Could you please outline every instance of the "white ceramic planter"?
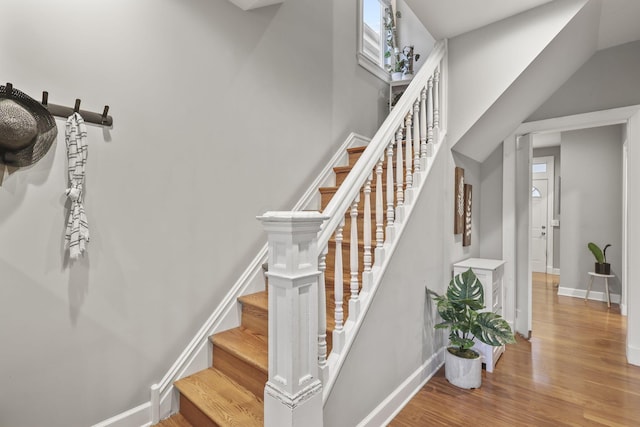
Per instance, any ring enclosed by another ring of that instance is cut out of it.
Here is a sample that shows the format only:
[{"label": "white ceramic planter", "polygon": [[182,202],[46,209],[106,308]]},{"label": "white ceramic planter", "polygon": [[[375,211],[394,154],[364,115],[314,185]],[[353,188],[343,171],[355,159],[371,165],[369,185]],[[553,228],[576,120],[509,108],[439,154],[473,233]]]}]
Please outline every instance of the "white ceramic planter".
[{"label": "white ceramic planter", "polygon": [[482,376],[482,360],[480,356],[474,359],[468,359],[459,357],[446,350],[445,353],[445,377],[450,383],[460,388],[469,389],[478,388],[481,386]]}]

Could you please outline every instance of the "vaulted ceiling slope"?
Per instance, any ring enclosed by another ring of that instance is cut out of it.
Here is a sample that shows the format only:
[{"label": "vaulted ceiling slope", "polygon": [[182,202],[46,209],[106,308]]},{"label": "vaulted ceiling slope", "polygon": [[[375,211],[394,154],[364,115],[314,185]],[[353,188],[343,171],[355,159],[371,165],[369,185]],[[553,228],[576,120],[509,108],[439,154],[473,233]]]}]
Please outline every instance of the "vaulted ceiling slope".
[{"label": "vaulted ceiling slope", "polygon": [[455,150],[478,161],[484,161],[499,144],[506,137],[541,105],[598,50],[640,39],[640,0],[524,0],[515,2],[511,0],[405,0],[435,38],[449,38],[449,137]]},{"label": "vaulted ceiling slope", "polygon": [[[452,38],[550,2],[550,0],[404,0],[436,39]],[[598,31],[598,50],[604,49],[640,39],[640,26],[637,22],[640,18],[640,0],[590,0],[601,4],[601,15],[597,25]]]},{"label": "vaulted ceiling slope", "polygon": [[556,91],[597,49],[597,25],[600,9],[598,3],[585,0],[552,1],[539,7],[451,39],[449,46],[449,137],[455,150],[479,162],[484,161],[504,138]]}]

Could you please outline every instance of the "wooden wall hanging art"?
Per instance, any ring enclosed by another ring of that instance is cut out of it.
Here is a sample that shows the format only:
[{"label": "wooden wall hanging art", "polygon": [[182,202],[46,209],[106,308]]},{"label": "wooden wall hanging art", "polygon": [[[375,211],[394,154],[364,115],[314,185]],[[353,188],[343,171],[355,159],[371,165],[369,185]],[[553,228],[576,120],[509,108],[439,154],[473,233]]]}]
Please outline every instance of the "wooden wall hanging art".
[{"label": "wooden wall hanging art", "polygon": [[465,184],[464,187],[465,224],[463,236],[463,243],[462,241],[464,247],[471,245],[472,219],[472,185],[468,184]]},{"label": "wooden wall hanging art", "polygon": [[456,166],[455,171],[455,179],[454,202],[454,234],[459,234],[463,233],[464,229],[464,211],[465,207],[464,202],[464,169]]}]

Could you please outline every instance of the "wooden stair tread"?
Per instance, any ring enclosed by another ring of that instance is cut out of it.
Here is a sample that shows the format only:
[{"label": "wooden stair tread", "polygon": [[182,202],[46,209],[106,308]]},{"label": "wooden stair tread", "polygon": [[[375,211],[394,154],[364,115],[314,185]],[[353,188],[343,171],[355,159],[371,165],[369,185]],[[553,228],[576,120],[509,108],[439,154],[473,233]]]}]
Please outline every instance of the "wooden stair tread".
[{"label": "wooden stair tread", "polygon": [[[341,185],[337,185],[335,186],[331,186],[319,187],[318,190],[321,194],[332,194],[336,192],[340,186]],[[372,193],[374,192],[377,187],[376,182],[374,179],[371,183],[371,187]],[[386,190],[387,184],[385,179],[383,182],[382,188],[386,193]],[[364,184],[360,190],[361,194],[364,194]],[[394,189],[395,187],[395,176],[394,178]],[[404,183],[406,187],[406,180]],[[403,175],[404,179],[405,175]]]},{"label": "wooden stair tread", "polygon": [[[350,147],[346,149],[349,154],[361,153],[365,151],[368,146],[369,145],[364,145],[360,146]],[[407,142],[403,139],[402,141],[403,145]]]},{"label": "wooden stair tread", "polygon": [[263,426],[263,401],[215,368],[209,368],[177,381],[175,385],[183,396],[196,406],[204,414],[218,425],[223,426]]},{"label": "wooden stair tread", "polygon": [[237,299],[242,303],[253,306],[261,309],[268,310],[268,293],[265,291],[261,291],[259,292],[242,296]]},{"label": "wooden stair tread", "polygon": [[347,152],[351,154],[352,153],[360,153],[364,152],[367,147],[366,145],[364,146],[359,146],[347,148]]},{"label": "wooden stair tread", "polygon": [[195,427],[178,412],[170,417],[163,420],[158,423],[153,427]]},{"label": "wooden stair tread", "polygon": [[[210,339],[213,344],[225,350],[246,363],[265,373],[268,373],[268,343],[266,337],[253,331],[243,327],[238,327],[213,335]],[[215,359],[215,349],[213,358]]]}]

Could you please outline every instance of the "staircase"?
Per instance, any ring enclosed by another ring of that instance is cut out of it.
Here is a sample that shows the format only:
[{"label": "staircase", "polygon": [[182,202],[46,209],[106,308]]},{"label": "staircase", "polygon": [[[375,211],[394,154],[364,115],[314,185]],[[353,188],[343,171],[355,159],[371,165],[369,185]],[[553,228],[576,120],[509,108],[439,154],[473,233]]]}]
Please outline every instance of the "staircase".
[{"label": "staircase", "polygon": [[[159,420],[161,402],[170,400],[179,413],[159,422],[158,426],[274,426],[323,425],[323,404],[328,398],[378,288],[382,283],[386,267],[404,230],[446,132],[446,110],[441,108],[440,99],[446,96],[446,81],[441,85],[441,78],[446,75],[446,42],[439,42],[367,147],[347,148],[348,165],[334,167],[335,187],[320,187],[320,212],[268,212],[260,218],[268,235],[268,254],[270,262],[269,287],[273,295],[270,302],[266,290],[236,298],[241,305],[240,326],[217,333],[209,329],[193,345],[204,346],[207,335],[214,334],[209,338],[212,358],[210,367],[183,378],[179,377],[180,364],[174,365],[165,378],[174,378],[152,388],[152,419]],[[195,351],[191,343],[185,354]],[[268,316],[269,305],[275,311]],[[229,308],[236,299],[229,298]],[[171,389],[179,391],[169,397]]]},{"label": "staircase", "polygon": [[[210,341],[213,349],[211,367],[179,380],[174,384],[180,393],[180,412],[160,422],[157,426],[170,427],[263,426],[263,403],[264,387],[268,377],[268,291],[263,291],[238,298],[242,308],[241,326],[211,336]],[[348,148],[349,165],[334,168],[336,186],[320,188],[321,208],[325,208],[366,147]],[[333,314],[335,310],[334,287],[334,272],[332,267],[325,272],[327,311],[327,336],[328,354],[332,347],[332,334],[335,323]],[[344,274],[343,281],[344,297],[343,301],[344,317],[348,316],[348,301],[350,294],[350,275]],[[335,258],[335,239],[331,239],[327,256],[327,266],[333,266]],[[359,212],[358,227],[361,231],[364,223],[363,213]],[[359,271],[363,271],[363,251],[359,250],[359,262],[360,266]],[[343,258],[348,259],[349,255],[347,249],[343,249]],[[346,236],[350,231],[350,226],[346,225],[344,231]],[[347,237],[343,243],[348,249],[350,241]],[[348,225],[348,211],[344,218]],[[361,273],[358,282],[362,283]],[[372,231],[375,236],[375,225]]]}]

